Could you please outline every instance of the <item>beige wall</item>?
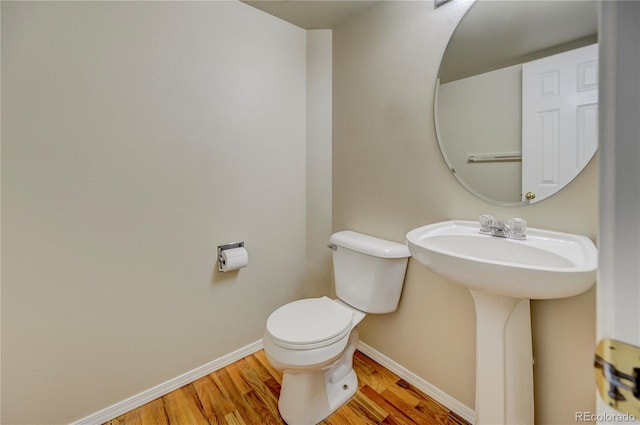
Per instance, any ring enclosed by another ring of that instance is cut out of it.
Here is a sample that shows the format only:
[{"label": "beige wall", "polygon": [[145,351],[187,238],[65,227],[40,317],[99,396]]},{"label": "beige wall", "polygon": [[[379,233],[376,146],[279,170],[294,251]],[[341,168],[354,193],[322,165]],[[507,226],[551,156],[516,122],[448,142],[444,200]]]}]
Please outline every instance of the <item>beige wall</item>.
[{"label": "beige wall", "polygon": [[[2,424],[60,424],[76,420],[260,339],[266,317],[277,307],[304,294],[306,206],[305,189],[306,32],[238,2],[2,2]],[[217,244],[244,239],[250,255],[249,268],[221,275],[215,270]]]},{"label": "beige wall", "polygon": [[[597,226],[597,164],[594,160],[581,175],[559,194],[536,205],[517,208],[503,208],[486,203],[467,192],[449,172],[438,149],[433,122],[433,97],[439,63],[448,39],[470,2],[457,0],[433,11],[433,2],[382,2],[335,29],[333,35],[334,59],[333,230],[350,229],[401,242],[407,231],[418,226],[447,219],[476,219],[483,212],[506,218],[517,215],[526,218],[531,226],[578,233],[595,238]],[[368,316],[360,327],[362,340],[470,407],[474,407],[474,380],[475,320],[472,300],[466,291],[453,285],[411,261],[399,310],[391,315]],[[574,422],[574,411],[594,411],[594,392],[592,382],[592,348],[595,335],[594,290],[570,299],[532,302],[536,395],[536,421],[540,424],[565,424]]]},{"label": "beige wall", "polygon": [[305,297],[316,297],[325,295],[330,292],[332,271],[331,266],[331,251],[326,248],[332,231],[331,225],[332,207],[331,201],[332,193],[332,129],[331,125],[332,97],[332,30],[308,30],[307,35],[307,132],[306,153],[307,157],[306,180],[306,216],[307,220],[306,233],[306,258]]}]

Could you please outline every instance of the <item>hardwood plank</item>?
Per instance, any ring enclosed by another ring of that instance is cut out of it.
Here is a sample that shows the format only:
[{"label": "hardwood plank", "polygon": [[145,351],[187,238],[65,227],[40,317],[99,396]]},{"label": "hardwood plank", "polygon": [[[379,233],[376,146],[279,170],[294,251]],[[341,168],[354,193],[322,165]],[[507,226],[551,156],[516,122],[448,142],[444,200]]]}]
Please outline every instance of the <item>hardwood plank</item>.
[{"label": "hardwood plank", "polygon": [[364,354],[358,351],[356,351],[357,358],[370,367],[376,372],[377,379],[384,384],[388,386],[394,386],[401,379],[396,374],[383,367],[379,364]]},{"label": "hardwood plank", "polygon": [[225,416],[225,420],[227,425],[246,425],[246,424],[238,412],[239,411],[235,411],[230,413]]},{"label": "hardwood plank", "polygon": [[226,425],[227,421],[226,422],[225,415],[221,412],[214,412],[213,414],[208,417],[208,418],[210,425]]},{"label": "hardwood plank", "polygon": [[281,386],[275,379],[276,378],[272,378],[264,382],[276,399],[279,399]]},{"label": "hardwood plank", "polygon": [[210,374],[193,382],[194,388],[202,406],[204,414],[210,422],[213,422],[212,416],[218,416],[215,421],[219,422],[221,417],[235,410],[235,407],[233,402],[227,394],[222,392],[220,388],[221,384],[218,379],[218,385]]},{"label": "hardwood plank", "polygon": [[204,414],[195,390],[191,384],[190,384],[168,394],[163,397],[164,405],[168,420],[170,424],[208,425],[210,425]]},{"label": "hardwood plank", "polygon": [[335,412],[328,418],[324,422],[329,425],[365,425],[378,424],[366,416],[358,415],[352,408],[351,402],[347,404],[343,406]]},{"label": "hardwood plank", "polygon": [[[278,410],[278,398],[272,392],[268,386],[261,379],[258,373],[254,369],[249,362],[238,362],[238,366],[246,382],[251,389],[249,393],[251,395],[251,399],[257,399],[261,405],[265,407],[269,413],[270,416],[282,423]],[[255,409],[257,405],[252,405]]]},{"label": "hardwood plank", "polygon": [[428,424],[439,423],[444,424],[448,410],[432,399],[424,394],[392,372],[381,366],[376,362],[362,353],[356,351],[356,357],[362,368],[369,371],[369,373],[359,373],[358,377],[369,382],[373,382],[375,386],[373,388],[397,408],[403,412],[418,424]]},{"label": "hardwood plank", "polygon": [[280,385],[282,384],[282,373],[276,370],[268,361],[263,349],[253,354],[254,356],[259,363],[267,370]]},{"label": "hardwood plank", "polygon": [[387,385],[379,379],[377,371],[369,364],[360,358],[360,356],[354,356],[354,369],[358,377],[358,382],[359,388],[366,385],[373,389],[379,393],[383,392],[387,387]]},{"label": "hardwood plank", "polygon": [[[239,370],[236,364],[233,364],[222,369],[214,373],[214,374],[219,380],[222,385],[221,389],[225,390],[230,398],[233,402],[235,407],[234,414],[235,417],[240,417],[246,424],[254,423],[253,420],[257,415],[254,410],[246,401],[240,389],[239,389],[228,371],[231,365],[235,367],[239,374]],[[225,419],[230,416],[225,415]]]},{"label": "hardwood plank", "polygon": [[418,404],[416,406],[417,410],[443,423],[447,423],[447,421],[449,410],[433,399],[427,396],[419,390],[409,383],[401,379],[396,385],[404,390],[403,394],[407,395],[419,400]]},{"label": "hardwood plank", "polygon": [[[216,385],[220,391],[223,397],[229,399],[232,404],[241,396],[237,388],[234,384],[228,372],[227,366],[209,375]],[[233,410],[235,410],[235,406],[233,406]]]},{"label": "hardwood plank", "polygon": [[417,424],[444,424],[446,416],[441,414],[440,411],[434,412],[428,410],[423,410],[420,401],[411,396],[404,397],[392,389],[387,389],[382,395],[388,402],[392,404],[410,418]]},{"label": "hardwood plank", "polygon": [[393,421],[393,423],[401,425],[413,425],[416,423],[408,416],[378,393],[368,386],[361,387],[361,392],[383,409],[387,412],[389,416]]},{"label": "hardwood plank", "polygon": [[251,355],[245,358],[247,363],[258,375],[263,382],[268,380],[274,376],[256,359],[255,355]]},{"label": "hardwood plank", "polygon": [[[190,384],[108,422],[105,425],[285,425],[277,409],[282,375],[269,364],[263,350],[197,380]],[[466,421],[362,353],[356,352],[353,364],[359,379],[359,390],[353,398],[321,423],[325,425],[368,425],[375,424],[398,425],[469,425]]]},{"label": "hardwood plank", "polygon": [[236,387],[241,395],[248,393],[251,389],[245,380],[242,374],[239,365],[243,362],[247,362],[242,359],[237,362],[225,368],[227,371],[233,383]]},{"label": "hardwood plank", "polygon": [[140,412],[140,416],[142,425],[169,425],[169,420],[166,414],[164,406],[164,402],[162,398],[159,398],[142,406],[138,409]]},{"label": "hardwood plank", "polygon": [[252,390],[243,397],[248,405],[250,406],[257,416],[250,418],[250,422],[259,425],[281,425],[286,423],[281,418],[277,408],[277,402],[274,410],[270,402],[268,404],[260,394],[254,390]]},{"label": "hardwood plank", "polygon": [[254,407],[249,399],[249,393],[242,395],[240,399],[236,400],[237,411],[247,425],[264,425],[262,418],[262,411],[268,412],[268,410],[262,406]]},{"label": "hardwood plank", "polygon": [[423,393],[413,385],[402,379],[399,379],[396,384],[400,387],[404,389],[406,393],[410,394],[417,399],[428,402],[433,405],[442,406],[433,399]]},{"label": "hardwood plank", "polygon": [[361,392],[357,392],[356,394],[348,404],[358,416],[365,417],[376,423],[381,423],[388,415],[388,413],[365,395]]},{"label": "hardwood plank", "polygon": [[438,423],[448,424],[450,421],[448,420],[449,416],[449,411],[445,408],[441,406],[437,406],[428,402],[422,401],[416,406],[416,410],[420,411],[425,415],[430,417]]}]

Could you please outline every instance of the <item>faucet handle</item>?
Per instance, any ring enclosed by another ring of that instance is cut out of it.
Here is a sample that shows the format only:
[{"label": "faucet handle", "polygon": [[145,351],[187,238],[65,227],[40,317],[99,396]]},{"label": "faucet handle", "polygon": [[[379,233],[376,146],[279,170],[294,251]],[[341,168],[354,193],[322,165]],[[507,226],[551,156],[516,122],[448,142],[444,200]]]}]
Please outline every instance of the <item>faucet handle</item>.
[{"label": "faucet handle", "polygon": [[517,217],[509,219],[509,227],[515,239],[526,239],[527,221],[522,218]]},{"label": "faucet handle", "polygon": [[480,229],[480,233],[491,234],[491,230],[490,226],[494,224],[496,220],[494,216],[488,214],[484,214],[479,217]]}]

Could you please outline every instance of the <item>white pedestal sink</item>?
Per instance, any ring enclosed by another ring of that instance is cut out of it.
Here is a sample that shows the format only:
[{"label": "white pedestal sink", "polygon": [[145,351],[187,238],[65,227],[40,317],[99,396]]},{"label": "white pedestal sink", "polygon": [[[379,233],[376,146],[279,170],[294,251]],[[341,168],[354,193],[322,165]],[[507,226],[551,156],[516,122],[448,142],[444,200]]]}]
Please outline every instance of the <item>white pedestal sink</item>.
[{"label": "white pedestal sink", "polygon": [[575,296],[589,289],[595,282],[597,263],[597,251],[591,240],[583,236],[529,228],[526,240],[506,239],[479,233],[479,223],[468,221],[447,221],[417,228],[407,233],[407,244],[415,260],[451,281],[469,289],[474,300],[477,321],[476,330],[476,425],[533,424],[533,385],[529,299],[551,299]]}]

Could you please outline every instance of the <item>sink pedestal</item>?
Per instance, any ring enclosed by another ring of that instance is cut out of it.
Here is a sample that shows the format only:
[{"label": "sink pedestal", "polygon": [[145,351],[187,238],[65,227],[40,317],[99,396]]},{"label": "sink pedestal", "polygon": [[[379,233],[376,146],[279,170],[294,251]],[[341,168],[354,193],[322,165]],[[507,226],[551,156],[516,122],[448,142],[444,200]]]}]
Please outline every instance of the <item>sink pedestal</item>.
[{"label": "sink pedestal", "polygon": [[480,226],[476,222],[452,220],[419,227],[407,233],[407,243],[413,258],[421,264],[451,281],[469,289],[473,297],[477,316],[476,377],[476,425],[530,425],[534,424],[532,349],[529,301],[570,297],[584,292],[595,283],[597,264],[597,250],[592,241],[584,236],[545,230],[529,228],[525,240],[494,237],[480,232]]},{"label": "sink pedestal", "polygon": [[503,296],[475,290],[470,290],[475,306],[477,323],[476,328],[476,425],[500,424],[519,425],[534,425],[533,379],[530,304],[529,300]]}]

